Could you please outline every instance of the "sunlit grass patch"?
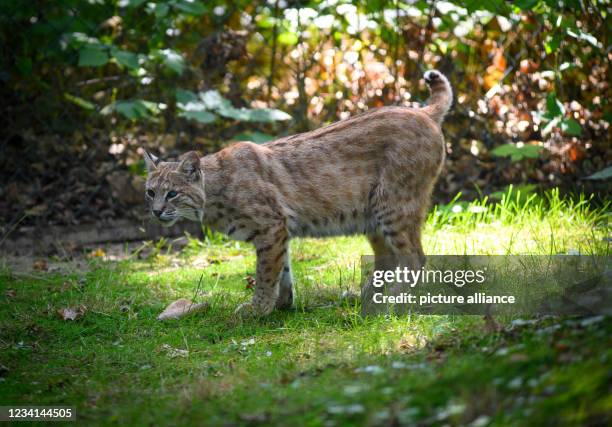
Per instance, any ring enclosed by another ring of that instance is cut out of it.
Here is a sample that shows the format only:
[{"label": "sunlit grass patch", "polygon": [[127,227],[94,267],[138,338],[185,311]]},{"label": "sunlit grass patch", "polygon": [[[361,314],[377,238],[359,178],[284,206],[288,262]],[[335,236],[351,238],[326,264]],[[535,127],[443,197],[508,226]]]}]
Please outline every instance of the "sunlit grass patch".
[{"label": "sunlit grass patch", "polygon": [[[339,299],[345,290],[359,291],[361,255],[372,253],[364,237],[348,237],[324,240],[296,239],[291,245],[297,291],[296,308],[261,319],[239,319],[232,314],[235,307],[251,297],[247,276],[254,276],[256,258],[251,246],[210,234],[202,241],[192,240],[181,253],[168,252],[161,244],[148,258],[109,262],[91,260],[89,272],[19,276],[7,268],[0,276],[0,403],[76,404],[79,419],[86,424],[209,424],[337,425],[350,424],[463,424],[493,425],[554,423],[572,425],[604,419],[609,410],[610,320],[602,317],[589,320],[537,319],[521,324],[499,319],[504,329],[492,330],[479,316],[360,316],[358,304]],[[427,254],[504,254],[609,253],[607,208],[590,209],[586,203],[563,200],[553,192],[542,199],[527,201],[509,198],[502,205],[479,201],[454,211],[452,206],[434,209],[423,232]],[[155,319],[167,304],[179,297],[211,302],[208,311],[177,321],[160,322]],[[57,309],[85,306],[85,314],[74,322],[60,319]]]}]

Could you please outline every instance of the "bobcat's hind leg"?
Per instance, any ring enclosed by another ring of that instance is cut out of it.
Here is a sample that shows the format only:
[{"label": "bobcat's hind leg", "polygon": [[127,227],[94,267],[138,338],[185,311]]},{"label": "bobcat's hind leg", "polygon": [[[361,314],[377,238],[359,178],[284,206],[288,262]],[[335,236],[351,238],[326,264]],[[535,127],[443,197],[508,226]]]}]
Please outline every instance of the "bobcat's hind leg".
[{"label": "bobcat's hind leg", "polygon": [[294,288],[289,249],[287,247],[283,262],[283,268],[279,285],[279,295],[276,304],[276,309],[288,309],[293,306],[294,298]]},{"label": "bobcat's hind leg", "polygon": [[402,224],[394,228],[385,228],[384,232],[385,240],[395,255],[397,260],[397,266],[402,268],[407,267],[414,271],[419,270],[425,265],[426,259],[421,242],[421,223],[415,220],[407,220]]},{"label": "bobcat's hind leg", "polygon": [[[368,238],[372,247],[375,257],[375,264],[374,269],[378,271],[390,270],[394,270],[397,264],[397,261],[392,249],[385,240],[382,235],[370,235]],[[384,288],[376,288],[373,284],[373,277],[369,277],[361,290],[361,297],[362,305],[361,309],[362,315],[378,313],[387,310],[384,305],[375,304],[373,298],[375,293],[384,291]]]}]

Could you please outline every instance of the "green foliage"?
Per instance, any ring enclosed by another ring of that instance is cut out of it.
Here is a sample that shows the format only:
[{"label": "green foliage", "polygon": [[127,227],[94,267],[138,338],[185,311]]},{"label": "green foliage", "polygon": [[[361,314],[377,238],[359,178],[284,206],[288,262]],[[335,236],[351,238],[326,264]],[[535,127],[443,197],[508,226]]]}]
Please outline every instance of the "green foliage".
[{"label": "green foliage", "polygon": [[271,135],[260,132],[254,131],[256,132],[244,132],[236,135],[232,138],[236,141],[248,141],[253,142],[258,144],[262,144],[275,139],[275,137]]},{"label": "green foliage", "polygon": [[[311,129],[345,116],[383,105],[422,102],[428,95],[421,80],[423,69],[436,67],[449,74],[457,100],[444,127],[449,140],[463,147],[465,141],[480,140],[479,161],[489,161],[488,152],[497,158],[510,158],[516,170],[546,165],[550,173],[492,174],[483,171],[476,180],[496,181],[492,187],[499,188],[518,178],[554,184],[568,181],[567,171],[579,178],[604,167],[605,140],[599,120],[610,120],[610,102],[602,91],[608,74],[609,2],[522,0],[515,2],[496,0],[390,2],[381,0],[328,2],[320,0],[294,2],[198,0],[63,0],[0,3],[0,39],[7,54],[0,57],[0,78],[6,90],[8,134],[30,131],[32,126],[89,136],[95,129],[112,136],[145,130],[148,135],[175,134],[178,140],[175,149],[180,150],[198,134],[198,144],[221,144],[233,139],[266,140],[261,134],[283,135]],[[464,149],[452,150],[449,165],[457,165]],[[595,151],[594,158],[583,170],[579,163]],[[128,144],[126,157],[134,156],[133,146]],[[576,145],[576,153],[569,151],[568,144]],[[467,112],[479,115],[477,122]]]},{"label": "green foliage", "polygon": [[187,119],[194,120],[200,123],[205,124],[213,123],[217,120],[217,116],[209,112],[202,110],[185,110],[179,112],[179,116]]},{"label": "green foliage", "polygon": [[527,158],[532,159],[538,158],[543,149],[543,147],[535,145],[529,145],[505,144],[495,148],[491,152],[494,156],[503,157],[510,157],[513,162],[520,161]]},{"label": "green foliage", "polygon": [[161,62],[164,66],[171,70],[175,73],[179,75],[183,73],[185,66],[184,60],[181,54],[171,49],[162,49],[151,52],[150,57]]},{"label": "green foliage", "polygon": [[117,63],[130,69],[136,70],[139,66],[139,59],[138,55],[127,51],[121,50],[115,47],[111,48],[111,56],[115,59]]},{"label": "green foliage", "polygon": [[277,121],[283,121],[291,119],[291,116],[279,110],[271,109],[257,109],[237,108],[233,107],[230,101],[225,98],[216,90],[211,90],[197,94],[179,88],[176,92],[177,107],[180,111],[179,116],[198,121],[205,124],[210,123],[215,121],[215,116],[207,111],[212,111],[225,118],[239,121],[250,122],[258,122],[269,123]]},{"label": "green foliage", "polygon": [[[77,0],[65,0],[41,5],[35,2],[23,5],[5,1],[0,8],[2,21],[25,26],[26,30],[14,35],[4,33],[2,40],[16,39],[11,52],[16,58],[12,61],[5,57],[2,64],[13,79],[28,80],[32,91],[47,84],[32,74],[32,70],[51,67],[79,68],[66,74],[108,83],[107,90],[112,93],[105,106],[93,98],[94,92],[100,100],[100,84],[91,86],[96,92],[90,91],[88,86],[71,86],[68,95],[61,94],[61,98],[82,109],[83,113],[107,115],[115,113],[131,122],[156,120],[163,116],[166,121],[174,111],[177,116],[205,124],[214,123],[220,117],[240,121],[266,123],[290,119],[289,115],[278,110],[234,108],[226,99],[216,109],[195,104],[173,106],[174,80],[193,68],[185,59],[187,53],[191,52],[199,39],[215,28],[209,24],[214,9],[201,0],[162,0],[150,2],[135,0],[85,2]],[[191,33],[180,35],[184,27],[197,25],[199,34]],[[159,106],[163,104],[169,107],[162,111]],[[65,86],[57,81],[58,86]]]},{"label": "green foliage", "polygon": [[81,48],[79,51],[79,56],[78,65],[84,67],[95,67],[105,65],[109,60],[109,56],[107,50],[103,46],[99,45],[93,45],[93,44]]},{"label": "green foliage", "polygon": [[571,118],[567,118],[569,119],[563,119],[561,122],[561,128],[562,132],[568,135],[573,136],[580,136],[582,132],[582,130],[580,124],[575,120]]},{"label": "green foliage", "polygon": [[612,178],[612,166],[610,166],[598,172],[597,172],[586,178],[586,179],[595,180],[606,180]]},{"label": "green foliage", "polygon": [[550,134],[553,128],[560,125],[561,130],[564,134],[572,136],[580,136],[582,132],[582,129],[579,123],[573,118],[565,118],[566,113],[565,108],[561,102],[557,98],[555,92],[551,92],[547,97],[546,101],[547,111],[542,116],[543,120],[548,122],[542,130],[542,135],[546,136],[546,135]]},{"label": "green foliage", "polygon": [[106,115],[116,111],[126,118],[132,120],[146,119],[151,120],[152,118],[160,113],[160,108],[156,103],[143,100],[134,100],[130,101],[117,101],[105,107],[101,110],[101,114]]}]

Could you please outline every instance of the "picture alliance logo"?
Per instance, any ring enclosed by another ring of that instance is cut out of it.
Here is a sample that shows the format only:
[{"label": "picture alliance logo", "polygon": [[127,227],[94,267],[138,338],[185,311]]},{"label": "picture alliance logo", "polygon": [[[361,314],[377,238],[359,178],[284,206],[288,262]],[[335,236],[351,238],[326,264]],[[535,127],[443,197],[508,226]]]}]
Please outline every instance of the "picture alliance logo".
[{"label": "picture alliance logo", "polygon": [[405,284],[412,288],[419,284],[444,284],[453,285],[460,288],[468,284],[481,284],[485,282],[486,278],[485,274],[486,268],[477,270],[426,270],[424,267],[419,270],[413,270],[407,267],[397,267],[393,270],[375,270],[372,277],[372,286],[379,288],[389,284]]}]

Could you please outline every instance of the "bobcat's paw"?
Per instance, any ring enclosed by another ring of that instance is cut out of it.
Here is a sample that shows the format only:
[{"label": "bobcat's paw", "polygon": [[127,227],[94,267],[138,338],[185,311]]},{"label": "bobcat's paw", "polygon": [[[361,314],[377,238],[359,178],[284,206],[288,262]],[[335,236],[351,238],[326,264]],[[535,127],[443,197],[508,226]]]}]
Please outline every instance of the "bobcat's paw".
[{"label": "bobcat's paw", "polygon": [[293,308],[293,290],[291,286],[289,288],[280,294],[275,304],[276,309],[283,310],[287,310]]},{"label": "bobcat's paw", "polygon": [[251,302],[241,304],[237,307],[234,313],[241,317],[257,317],[264,316],[268,314],[272,311],[274,307],[273,305],[269,307],[264,307],[260,305],[255,305]]}]

